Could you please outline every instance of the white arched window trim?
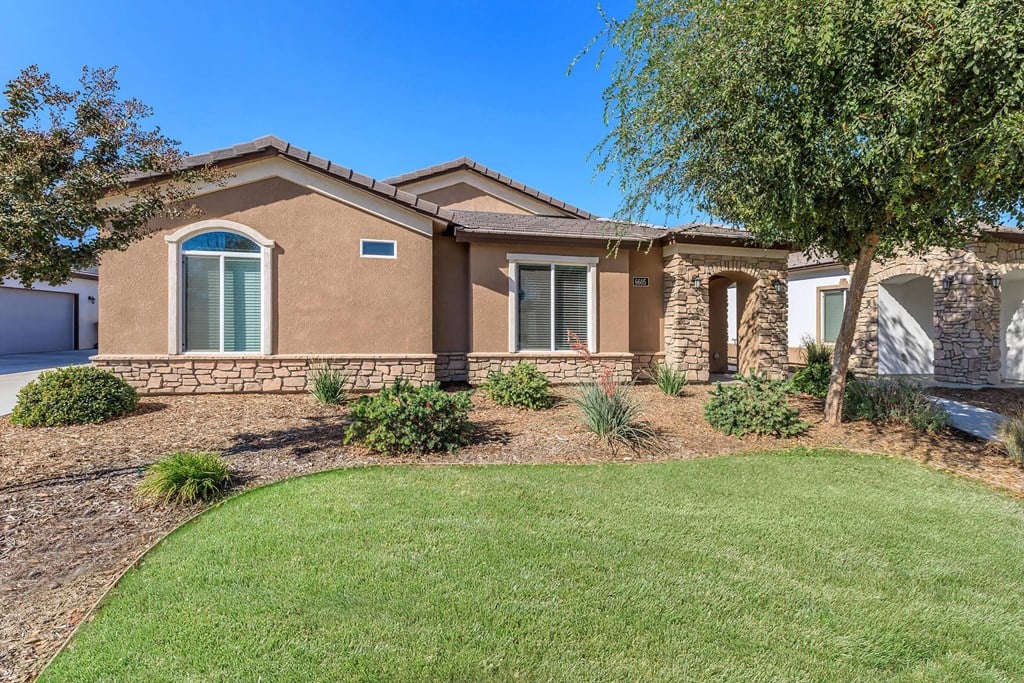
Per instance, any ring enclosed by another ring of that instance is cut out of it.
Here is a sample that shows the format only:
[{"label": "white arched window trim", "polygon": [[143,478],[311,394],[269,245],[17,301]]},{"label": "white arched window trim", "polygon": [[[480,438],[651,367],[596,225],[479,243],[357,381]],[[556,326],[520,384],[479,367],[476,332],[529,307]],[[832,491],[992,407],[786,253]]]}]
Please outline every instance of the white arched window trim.
[{"label": "white arched window trim", "polygon": [[202,233],[217,231],[234,233],[250,239],[260,247],[261,272],[261,347],[259,352],[233,352],[221,354],[208,352],[197,352],[197,355],[262,355],[271,354],[273,295],[273,250],[276,244],[248,226],[232,221],[216,219],[202,221],[185,226],[165,237],[168,247],[168,355],[183,355],[183,339],[184,299],[181,289],[183,279],[181,245],[189,239]]}]

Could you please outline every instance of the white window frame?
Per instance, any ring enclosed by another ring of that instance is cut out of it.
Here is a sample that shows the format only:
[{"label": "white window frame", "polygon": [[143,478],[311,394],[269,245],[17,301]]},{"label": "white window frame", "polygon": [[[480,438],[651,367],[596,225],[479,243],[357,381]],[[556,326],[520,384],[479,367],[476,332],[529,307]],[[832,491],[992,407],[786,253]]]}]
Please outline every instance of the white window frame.
[{"label": "white window frame", "polygon": [[[390,259],[397,259],[397,240],[390,240],[366,238],[364,239],[360,239],[360,257],[363,258]],[[364,253],[364,245],[367,243],[391,244],[393,248],[393,255],[377,255]]]},{"label": "white window frame", "polygon": [[587,346],[590,353],[598,352],[597,337],[597,273],[598,257],[569,256],[536,254],[508,253],[507,257],[509,268],[509,353],[541,355],[574,354],[571,350],[555,350],[555,331],[554,268],[551,268],[552,276],[552,320],[551,329],[552,341],[550,350],[520,350],[518,342],[519,330],[519,313],[518,309],[519,297],[518,276],[519,266],[524,264],[553,266],[562,265],[587,267]]},{"label": "white window frame", "polygon": [[[236,222],[216,219],[197,222],[184,227],[165,237],[168,247],[168,355],[256,356],[272,354],[273,264],[273,252],[276,243],[249,227]],[[260,293],[261,342],[259,351],[186,351],[184,347],[184,308],[185,304],[183,264],[185,255],[204,256],[219,256],[221,271],[221,294],[220,349],[224,349],[223,302],[223,277],[224,257],[236,257],[260,259],[261,288]],[[260,247],[259,253],[183,250],[182,245],[191,238],[207,232],[230,232],[252,240]]]}]

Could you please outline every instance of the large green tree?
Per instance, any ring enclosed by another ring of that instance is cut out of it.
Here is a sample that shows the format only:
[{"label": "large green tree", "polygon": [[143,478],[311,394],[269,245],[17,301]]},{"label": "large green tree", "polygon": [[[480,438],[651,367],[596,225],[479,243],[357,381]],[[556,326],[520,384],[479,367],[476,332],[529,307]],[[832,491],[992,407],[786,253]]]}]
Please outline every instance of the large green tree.
[{"label": "large green tree", "polygon": [[[83,69],[79,90],[66,90],[54,84],[50,76],[32,65],[8,83],[4,91],[7,106],[0,111],[0,277],[14,277],[29,285],[35,281],[66,282],[74,270],[94,266],[104,251],[122,249],[144,236],[150,218],[191,210],[187,202],[196,183],[216,179],[210,169],[177,170],[184,156],[177,142],[162,135],[159,128],[146,128],[143,123],[153,110],[136,99],[117,99],[116,69]],[[166,173],[171,183],[132,186],[131,176],[150,172]],[[104,201],[116,194],[119,201]]]},{"label": "large green tree", "polygon": [[717,218],[747,228],[765,243],[781,242],[836,257],[854,269],[838,342],[825,415],[830,422],[839,422],[852,340],[871,262],[903,251],[920,252],[932,247],[956,247],[1008,214],[1021,221],[1024,192],[1024,4],[1019,0],[641,0],[626,20],[612,21],[599,39],[605,58],[616,59],[604,97],[610,133],[598,148],[600,168],[617,174],[625,195],[623,217],[636,218],[653,209],[672,213],[691,203]]}]

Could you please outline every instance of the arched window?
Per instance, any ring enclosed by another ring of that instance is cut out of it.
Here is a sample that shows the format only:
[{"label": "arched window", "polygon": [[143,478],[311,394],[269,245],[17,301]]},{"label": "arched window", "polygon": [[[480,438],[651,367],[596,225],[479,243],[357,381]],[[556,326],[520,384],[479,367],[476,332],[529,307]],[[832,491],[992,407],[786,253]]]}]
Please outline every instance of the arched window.
[{"label": "arched window", "polygon": [[172,250],[171,292],[172,310],[176,310],[171,336],[173,353],[269,353],[269,284],[272,241],[266,240],[250,229],[223,221],[211,221],[204,232],[202,223],[181,230],[166,238]]}]

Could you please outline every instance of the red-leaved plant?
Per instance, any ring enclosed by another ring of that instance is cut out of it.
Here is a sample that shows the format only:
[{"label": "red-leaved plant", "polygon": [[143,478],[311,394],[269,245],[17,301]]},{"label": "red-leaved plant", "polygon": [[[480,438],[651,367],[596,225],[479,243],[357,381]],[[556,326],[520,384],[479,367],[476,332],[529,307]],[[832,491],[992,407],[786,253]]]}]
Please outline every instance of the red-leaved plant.
[{"label": "red-leaved plant", "polygon": [[614,367],[607,363],[601,362],[595,359],[589,349],[588,344],[581,339],[576,333],[571,330],[567,330],[567,339],[571,350],[580,354],[585,363],[596,366],[600,371],[597,375],[596,382],[609,398],[613,397],[619,385],[614,378]]}]

